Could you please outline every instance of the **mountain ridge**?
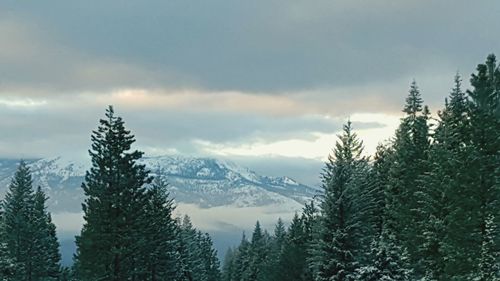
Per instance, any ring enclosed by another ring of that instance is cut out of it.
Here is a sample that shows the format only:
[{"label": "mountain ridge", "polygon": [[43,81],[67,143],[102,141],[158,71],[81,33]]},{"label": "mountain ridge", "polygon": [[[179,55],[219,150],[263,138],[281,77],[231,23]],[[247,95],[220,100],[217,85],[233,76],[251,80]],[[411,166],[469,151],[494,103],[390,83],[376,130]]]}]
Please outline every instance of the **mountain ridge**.
[{"label": "mountain ridge", "polygon": [[[245,207],[265,206],[278,204],[289,205],[291,209],[297,209],[319,192],[316,188],[302,184],[287,176],[275,177],[261,175],[249,169],[230,161],[207,157],[194,157],[175,155],[167,155],[163,156],[144,157],[137,163],[145,164],[153,176],[159,175],[169,183],[169,191],[176,202],[180,203],[195,204],[203,208],[222,206]],[[90,168],[91,163],[58,156],[47,158],[26,160],[31,170],[35,185],[39,185],[46,190],[50,198],[49,203],[51,211],[79,211],[84,198],[82,189],[80,187],[86,171]],[[18,161],[10,159],[0,159],[0,195],[4,194],[17,165]]]}]

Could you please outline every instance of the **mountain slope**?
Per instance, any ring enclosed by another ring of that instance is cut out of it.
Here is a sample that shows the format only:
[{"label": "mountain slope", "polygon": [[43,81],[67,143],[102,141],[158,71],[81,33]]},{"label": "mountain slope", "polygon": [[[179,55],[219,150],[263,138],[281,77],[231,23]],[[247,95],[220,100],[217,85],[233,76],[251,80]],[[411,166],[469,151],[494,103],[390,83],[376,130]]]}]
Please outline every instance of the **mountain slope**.
[{"label": "mountain slope", "polygon": [[[176,156],[145,157],[140,161],[151,170],[152,175],[159,175],[169,182],[171,195],[177,203],[194,204],[202,208],[206,208],[222,206],[243,207],[254,207],[274,205],[289,206],[291,210],[296,210],[316,194],[317,190],[299,183],[288,177],[273,177],[263,176],[231,162],[210,158],[199,158]],[[34,160],[28,160],[33,176],[35,185],[39,185],[46,190],[50,198],[49,204],[51,211],[80,212],[83,199],[83,194],[80,186],[84,178],[85,172],[91,164],[59,157],[44,159]],[[9,160],[0,160],[0,194],[4,193],[16,168],[17,161]]]}]

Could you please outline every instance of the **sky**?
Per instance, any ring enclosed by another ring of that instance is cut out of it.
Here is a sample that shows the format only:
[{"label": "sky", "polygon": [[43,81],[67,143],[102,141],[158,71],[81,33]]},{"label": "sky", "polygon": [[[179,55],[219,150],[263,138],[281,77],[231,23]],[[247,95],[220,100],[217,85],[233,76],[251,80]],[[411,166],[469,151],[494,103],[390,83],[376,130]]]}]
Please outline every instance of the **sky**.
[{"label": "sky", "polygon": [[0,1],[0,158],[32,158],[58,156],[85,157],[90,144],[90,132],[95,129],[107,106],[111,104],[136,136],[137,147],[149,155],[178,154],[227,158],[264,174],[290,176],[309,184],[317,184],[322,164],[334,145],[343,123],[350,119],[366,147],[367,154],[373,153],[377,144],[391,137],[401,116],[401,110],[411,81],[416,79],[426,103],[434,113],[441,107],[457,71],[464,76],[464,85],[468,87],[468,77],[489,53],[500,53],[500,1],[398,1],[394,0],[364,1],[351,0],[283,1],[270,0],[236,1],[220,0],[198,1],[61,1],[7,1]]}]

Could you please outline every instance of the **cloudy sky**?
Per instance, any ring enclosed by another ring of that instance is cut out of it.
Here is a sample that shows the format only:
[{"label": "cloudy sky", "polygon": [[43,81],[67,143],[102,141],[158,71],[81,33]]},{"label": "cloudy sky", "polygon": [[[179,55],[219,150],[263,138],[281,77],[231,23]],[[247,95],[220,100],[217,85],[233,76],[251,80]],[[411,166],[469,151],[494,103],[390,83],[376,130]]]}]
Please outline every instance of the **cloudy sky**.
[{"label": "cloudy sky", "polygon": [[108,104],[112,104],[137,137],[137,145],[149,155],[180,153],[228,158],[265,174],[290,175],[308,183],[316,182],[322,161],[329,153],[342,124],[349,117],[365,142],[368,152],[372,152],[378,142],[390,137],[398,121],[409,83],[415,78],[430,109],[437,110],[451,87],[454,74],[458,71],[467,79],[477,64],[483,62],[487,54],[500,51],[500,1],[486,1],[332,1],[276,1],[272,0],[234,1],[217,0],[203,1],[6,1],[0,3],[0,157],[25,158],[62,155],[83,158],[90,144],[90,135]]}]

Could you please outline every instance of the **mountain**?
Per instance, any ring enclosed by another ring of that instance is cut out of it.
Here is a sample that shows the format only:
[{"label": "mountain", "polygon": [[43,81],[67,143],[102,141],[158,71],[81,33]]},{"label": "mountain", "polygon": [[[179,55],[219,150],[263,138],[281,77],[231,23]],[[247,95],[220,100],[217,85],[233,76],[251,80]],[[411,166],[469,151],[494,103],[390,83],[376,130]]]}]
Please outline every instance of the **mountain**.
[{"label": "mountain", "polygon": [[[169,184],[169,191],[176,204],[176,215],[188,214],[197,228],[209,232],[221,259],[229,246],[238,245],[243,231],[250,231],[256,220],[260,220],[261,224],[271,230],[278,217],[289,222],[295,212],[300,212],[305,202],[313,198],[319,190],[297,182],[289,177],[272,177],[260,175],[248,169],[231,162],[212,158],[200,158],[177,156],[143,157],[141,163],[146,165],[154,176],[161,175]],[[81,185],[86,172],[90,167],[90,161],[74,160],[62,157],[26,160],[31,170],[35,186],[39,185],[44,189],[49,197],[48,206],[58,231],[64,265],[70,265],[75,251],[74,236],[79,233],[83,221],[81,207],[84,197]],[[4,195],[18,164],[18,160],[0,159],[0,199]]]},{"label": "mountain", "polygon": [[[140,162],[148,167],[153,175],[159,175],[168,181],[171,195],[177,204],[193,204],[201,208],[210,208],[222,206],[229,206],[237,208],[271,206],[279,205],[294,210],[301,207],[306,201],[311,199],[318,191],[317,189],[301,184],[288,177],[272,177],[260,175],[248,169],[231,162],[210,158],[200,158],[177,156],[144,157]],[[39,185],[46,191],[50,198],[49,204],[51,212],[80,212],[83,199],[83,192],[80,187],[86,171],[90,166],[90,161],[86,162],[73,160],[62,157],[27,160],[31,169],[35,185]],[[17,161],[2,159],[0,163],[0,195],[4,194],[17,165]]]}]

